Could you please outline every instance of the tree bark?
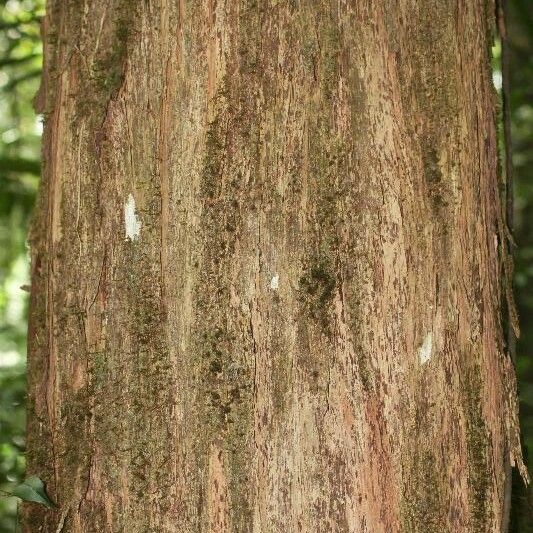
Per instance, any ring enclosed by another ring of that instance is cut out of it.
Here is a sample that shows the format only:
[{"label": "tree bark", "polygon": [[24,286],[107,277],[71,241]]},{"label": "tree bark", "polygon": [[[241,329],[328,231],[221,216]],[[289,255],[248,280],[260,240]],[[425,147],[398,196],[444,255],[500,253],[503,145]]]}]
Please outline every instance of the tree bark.
[{"label": "tree bark", "polygon": [[25,505],[25,531],[63,532],[496,532],[505,529],[506,473],[509,464],[522,468],[518,434],[514,369],[505,348],[502,318],[512,307],[505,213],[500,195],[495,102],[490,60],[495,7],[491,1],[201,0],[94,0],[89,3],[49,0],[44,28],[45,72],[37,104],[45,114],[43,181],[32,234],[32,293],[29,344],[28,471],[43,478],[57,510]]}]

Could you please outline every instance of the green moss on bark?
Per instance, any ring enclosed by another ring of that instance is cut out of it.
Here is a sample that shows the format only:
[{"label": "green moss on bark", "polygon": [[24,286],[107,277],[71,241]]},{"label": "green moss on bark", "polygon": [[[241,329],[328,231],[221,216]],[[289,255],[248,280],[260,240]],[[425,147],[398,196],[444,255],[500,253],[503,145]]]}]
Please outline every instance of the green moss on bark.
[{"label": "green moss on bark", "polygon": [[488,531],[492,522],[491,496],[490,491],[492,484],[492,476],[490,462],[490,451],[491,447],[490,436],[485,423],[481,405],[482,383],[480,374],[481,370],[476,364],[466,370],[463,392],[463,406],[467,422],[466,431],[468,482],[468,486],[470,510],[470,525],[472,533],[480,533]]},{"label": "green moss on bark", "polygon": [[332,268],[331,262],[327,256],[312,256],[304,267],[304,271],[299,283],[301,299],[309,316],[319,322],[324,329],[328,330],[329,316],[336,286],[335,274]]},{"label": "green moss on bark", "polygon": [[433,533],[437,531],[448,532],[450,528],[446,528],[446,519],[443,513],[443,500],[442,481],[436,461],[436,456],[432,451],[425,449],[414,449],[410,455],[404,458],[408,466],[403,491],[403,497],[401,506],[402,532],[409,533]]}]

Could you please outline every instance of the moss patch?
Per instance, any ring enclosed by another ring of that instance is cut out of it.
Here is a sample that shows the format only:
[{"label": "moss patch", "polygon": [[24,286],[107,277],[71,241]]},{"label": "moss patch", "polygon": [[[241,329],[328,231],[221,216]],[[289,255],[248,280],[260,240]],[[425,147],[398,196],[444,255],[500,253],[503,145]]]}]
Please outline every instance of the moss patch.
[{"label": "moss patch", "polygon": [[491,446],[489,433],[483,417],[481,401],[482,386],[479,366],[472,366],[466,373],[466,378],[463,389],[463,404],[467,422],[466,435],[468,466],[468,485],[470,509],[470,522],[471,530],[475,533],[485,532],[490,528],[491,520],[490,490],[491,486],[490,450]]},{"label": "moss patch", "polygon": [[423,176],[428,190],[432,209],[436,215],[441,218],[446,216],[445,210],[448,204],[449,191],[444,179],[439,163],[438,153],[434,145],[424,143],[422,150]]},{"label": "moss patch", "polygon": [[445,525],[445,517],[443,513],[443,504],[442,481],[439,474],[435,456],[432,451],[425,449],[417,451],[415,447],[413,454],[406,459],[409,465],[407,477],[404,483],[404,493],[401,508],[402,531],[412,533],[434,533],[438,531],[448,531]]},{"label": "moss patch", "polygon": [[319,322],[326,330],[328,329],[329,313],[334,296],[334,292],[336,285],[335,277],[331,263],[327,256],[313,256],[305,266],[303,274],[299,282],[301,299],[309,316]]}]

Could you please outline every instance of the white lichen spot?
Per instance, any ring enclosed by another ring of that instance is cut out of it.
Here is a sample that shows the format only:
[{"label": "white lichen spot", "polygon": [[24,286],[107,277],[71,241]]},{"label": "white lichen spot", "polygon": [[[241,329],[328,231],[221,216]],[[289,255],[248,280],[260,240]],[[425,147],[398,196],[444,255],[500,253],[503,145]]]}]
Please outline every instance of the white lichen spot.
[{"label": "white lichen spot", "polygon": [[136,211],[135,200],[132,194],[130,193],[124,208],[124,215],[125,227],[126,239],[135,240],[139,237],[140,233],[141,226],[141,222],[137,215]]},{"label": "white lichen spot", "polygon": [[426,363],[431,358],[432,352],[432,332],[429,332],[426,336],[422,344],[419,349],[418,353],[419,357],[419,360],[422,365]]},{"label": "white lichen spot", "polygon": [[270,282],[270,288],[273,290],[277,290],[279,286],[279,275],[277,274],[273,276]]}]

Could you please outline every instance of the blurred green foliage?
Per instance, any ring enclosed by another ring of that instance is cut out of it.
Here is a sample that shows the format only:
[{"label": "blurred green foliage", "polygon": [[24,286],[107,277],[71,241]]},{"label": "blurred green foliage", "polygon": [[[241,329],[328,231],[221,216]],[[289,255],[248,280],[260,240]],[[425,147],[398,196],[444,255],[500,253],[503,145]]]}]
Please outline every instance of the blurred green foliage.
[{"label": "blurred green foliage", "polygon": [[[510,78],[510,93],[515,203],[515,227],[514,232],[516,244],[515,253],[515,291],[521,326],[521,335],[517,344],[517,369],[520,398],[520,414],[524,451],[531,475],[533,472],[533,2],[529,0],[508,0],[508,19]],[[533,489],[526,490],[515,474],[513,496],[512,531],[518,533],[533,532]]]},{"label": "blurred green foliage", "polygon": [[[29,284],[26,239],[28,224],[38,185],[41,123],[32,110],[32,100],[38,88],[42,57],[39,23],[44,13],[44,0],[0,0],[0,490],[9,491],[23,479],[25,465],[24,454],[24,416],[27,295],[20,287]],[[511,110],[515,183],[516,292],[522,327],[522,334],[517,347],[517,364],[521,403],[521,419],[525,449],[533,453],[533,168],[533,3],[529,0],[509,0],[509,17],[508,22],[511,70]],[[533,519],[529,510],[532,502],[531,495],[516,481],[515,509],[513,513],[513,531],[522,533],[533,530]],[[14,498],[0,498],[0,532],[15,531],[16,502]],[[502,80],[497,65],[494,78],[497,88]]]},{"label": "blurred green foliage", "polygon": [[[32,108],[32,100],[38,88],[42,59],[39,20],[43,14],[44,0],[1,0],[0,5],[0,490],[9,491],[23,478],[25,466],[24,446],[25,418],[24,412],[27,293],[19,287],[28,284],[28,257],[26,238],[29,218],[38,185],[41,125]],[[15,532],[16,498],[0,497],[0,532]]]}]

